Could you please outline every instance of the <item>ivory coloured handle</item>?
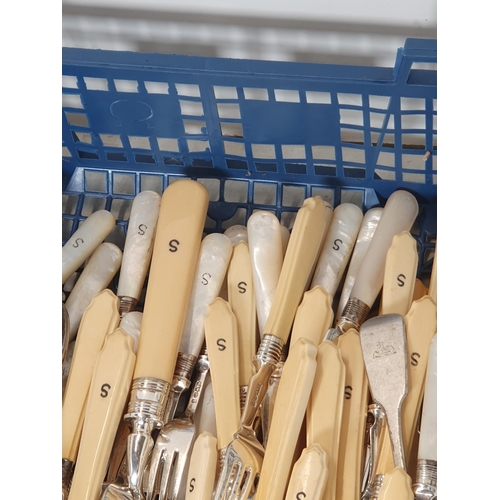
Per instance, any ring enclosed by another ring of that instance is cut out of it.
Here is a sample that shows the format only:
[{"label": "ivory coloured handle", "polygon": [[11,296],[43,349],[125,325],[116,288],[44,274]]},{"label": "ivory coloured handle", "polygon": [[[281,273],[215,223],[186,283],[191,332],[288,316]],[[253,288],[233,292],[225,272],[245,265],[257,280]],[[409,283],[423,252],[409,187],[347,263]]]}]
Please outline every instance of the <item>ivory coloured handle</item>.
[{"label": "ivory coloured handle", "polygon": [[233,253],[228,270],[228,295],[229,303],[237,321],[237,325],[239,352],[239,386],[246,386],[254,371],[252,361],[257,349],[256,342],[256,327],[257,321],[254,290],[249,249],[247,242],[241,241],[233,248]]},{"label": "ivory coloured handle", "polygon": [[292,468],[292,460],[298,438],[305,414],[315,375],[317,348],[309,339],[299,338],[291,347],[285,363],[276,396],[276,400],[272,418],[258,486],[256,494],[256,500],[262,500],[283,498],[285,494]]},{"label": "ivory coloured handle", "polygon": [[309,338],[317,347],[320,344],[327,330],[331,327],[333,322],[332,297],[322,286],[318,285],[304,293],[302,301],[297,310],[292,329],[291,338],[290,342],[292,346],[299,337]]},{"label": "ivory coloured handle", "polygon": [[62,457],[74,462],[78,451],[83,423],[86,402],[95,363],[104,341],[105,336],[115,330],[119,322],[118,304],[120,300],[107,288],[95,296],[83,316],[78,336],[76,340],[62,404]]},{"label": "ivory coloured handle", "polygon": [[272,305],[264,329],[264,334],[270,334],[278,337],[286,343],[290,334],[291,328],[297,308],[300,302],[320,249],[325,222],[325,205],[321,197],[317,196],[305,200],[297,214],[278,282]]},{"label": "ivory coloured handle", "polygon": [[162,196],[143,314],[140,338],[134,375],[134,379],[145,377],[153,377],[168,382],[172,380],[176,362],[180,337],[184,323],[194,278],[208,205],[208,192],[202,184],[189,179],[181,179],[168,186]]},{"label": "ivory coloured handle", "polygon": [[239,429],[240,423],[238,347],[237,325],[236,318],[229,305],[226,301],[218,297],[208,307],[205,323],[205,330],[206,342],[210,364],[211,377],[214,399],[218,444],[219,450],[226,448],[233,438],[234,433]]},{"label": "ivory coloured handle", "polygon": [[94,368],[87,402],[80,446],[71,486],[69,500],[94,500],[98,499],[104,479],[114,440],[122,415],[129,391],[135,362],[135,355],[133,351],[134,339],[122,329],[118,328],[106,337],[102,348],[97,358]]}]

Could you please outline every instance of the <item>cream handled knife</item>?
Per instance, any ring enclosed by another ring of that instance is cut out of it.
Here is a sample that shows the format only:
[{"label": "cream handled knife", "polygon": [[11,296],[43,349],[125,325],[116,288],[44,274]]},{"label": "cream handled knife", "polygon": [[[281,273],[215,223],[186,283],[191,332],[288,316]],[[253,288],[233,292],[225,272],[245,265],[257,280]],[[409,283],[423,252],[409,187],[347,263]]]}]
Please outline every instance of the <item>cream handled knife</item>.
[{"label": "cream handled knife", "polygon": [[319,444],[314,444],[303,449],[300,457],[294,465],[286,493],[285,500],[320,500],[332,497],[323,497],[329,472],[328,463],[328,455]]},{"label": "cream handled knife", "polygon": [[71,275],[86,261],[109,234],[115,226],[116,221],[113,215],[107,210],[100,210],[93,213],[80,223],[79,227],[62,248],[62,283],[66,282]]},{"label": "cream handled knife", "polygon": [[110,290],[106,289],[96,295],[84,313],[78,335],[76,340],[62,404],[62,454],[63,488],[67,498],[73,467],[77,456],[83,425],[87,396],[91,382],[93,370],[98,354],[102,347],[105,336],[115,330],[119,322],[118,306],[119,300]]},{"label": "cream handled knife", "polygon": [[180,337],[184,323],[199,254],[208,205],[208,193],[205,187],[196,181],[182,179],[169,185],[162,196],[141,326],[141,332],[128,409],[125,419],[130,422],[132,431],[128,438],[127,454],[128,476],[128,487],[123,488],[110,484],[103,497],[111,498],[115,491],[140,496],[142,479],[148,458],[153,447],[152,430],[163,426],[166,402],[173,376],[178,350]]},{"label": "cream handled knife", "polygon": [[414,500],[414,497],[411,486],[411,481],[410,477],[403,468],[398,466],[384,476],[384,479],[378,494],[377,500]]},{"label": "cream handled knife", "polygon": [[338,470],[337,475],[336,498],[340,500],[359,500],[360,496],[364,442],[369,391],[367,378],[363,360],[363,355],[358,332],[352,328],[338,338],[338,345],[345,368],[345,377],[344,398],[342,414],[341,432],[338,449]]},{"label": "cream handled knife", "polygon": [[190,385],[190,380],[204,341],[204,322],[209,304],[217,297],[221,289],[222,283],[225,277],[233,249],[231,242],[227,236],[219,233],[212,233],[202,239],[195,276],[179,346],[173,380],[167,407],[167,413],[166,423],[174,418],[180,396]]},{"label": "cream handled knife", "polygon": [[107,287],[117,272],[121,264],[122,258],[122,251],[115,245],[111,243],[102,243],[93,253],[77,281],[65,303],[69,315],[70,331],[70,342],[75,338],[84,312],[91,302],[93,297]]},{"label": "cream handled knife", "polygon": [[238,430],[240,422],[239,378],[237,320],[228,303],[218,296],[208,307],[205,322],[205,331],[206,341],[211,370],[211,378],[213,390],[217,431],[218,450],[223,454],[225,449],[233,437],[234,433]]},{"label": "cream handled knife", "polygon": [[267,445],[262,465],[262,469],[256,494],[256,500],[261,500],[282,498],[285,494],[292,467],[292,459],[306,410],[313,383],[316,370],[316,362],[317,348],[309,339],[299,338],[290,348],[289,353],[284,365],[281,379],[276,397],[276,404],[271,423]]},{"label": "cream handled knife", "polygon": [[408,312],[413,299],[418,261],[418,257],[416,241],[408,231],[403,231],[393,237],[392,243],[387,252],[382,290],[381,308],[378,314],[399,314],[403,316]]},{"label": "cream handled knife", "polygon": [[252,361],[257,349],[256,343],[257,321],[252,271],[248,245],[245,241],[241,241],[234,246],[232,258],[229,265],[227,278],[229,303],[237,321],[237,327],[239,351],[239,370],[240,404],[243,409],[247,388],[247,384],[254,372]]},{"label": "cream handled knife", "polygon": [[87,402],[81,442],[70,492],[69,500],[94,500],[98,499],[104,479],[114,440],[123,412],[129,391],[136,357],[133,350],[134,340],[125,330],[120,327],[106,337],[95,364]]},{"label": "cream handled knife", "polygon": [[211,500],[212,496],[217,468],[217,441],[215,437],[208,432],[203,432],[197,438],[194,444],[189,467],[186,491],[185,500]]},{"label": "cream handled knife", "polygon": [[134,311],[141,294],[151,259],[154,237],[160,208],[161,196],[152,191],[143,191],[136,195],[133,201],[127,228],[127,233],[124,246],[122,263],[120,273],[117,290],[117,294],[120,300],[120,314]]},{"label": "cream handled knife", "polygon": [[306,416],[307,442],[308,447],[316,444],[320,445],[327,456],[328,468],[328,475],[325,485],[325,499],[336,499],[337,477],[339,466],[339,449],[345,392],[346,368],[339,347],[330,341],[325,340],[318,347],[316,374],[308,405]]}]

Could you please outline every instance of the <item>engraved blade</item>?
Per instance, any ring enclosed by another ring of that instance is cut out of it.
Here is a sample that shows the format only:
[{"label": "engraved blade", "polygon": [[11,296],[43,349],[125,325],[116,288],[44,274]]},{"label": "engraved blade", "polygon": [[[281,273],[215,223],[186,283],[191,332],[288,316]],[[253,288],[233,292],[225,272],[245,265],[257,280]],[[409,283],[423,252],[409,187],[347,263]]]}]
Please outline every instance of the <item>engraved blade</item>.
[{"label": "engraved blade", "polygon": [[360,330],[360,338],[366,370],[372,396],[376,403],[382,406],[385,412],[393,449],[395,465],[405,468],[404,450],[402,445],[401,422],[401,405],[408,391],[408,379],[406,333],[403,317],[398,314],[388,314],[373,318],[364,322]]}]

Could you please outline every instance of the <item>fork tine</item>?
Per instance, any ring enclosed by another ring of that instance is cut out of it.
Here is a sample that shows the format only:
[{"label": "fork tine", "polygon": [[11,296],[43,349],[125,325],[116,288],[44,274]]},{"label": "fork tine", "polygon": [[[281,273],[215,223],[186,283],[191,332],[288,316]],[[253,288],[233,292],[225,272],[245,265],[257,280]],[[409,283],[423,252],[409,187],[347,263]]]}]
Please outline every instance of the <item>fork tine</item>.
[{"label": "fork tine", "polygon": [[158,436],[149,461],[145,488],[146,500],[153,500],[158,493],[157,482],[157,478],[162,468],[162,464],[165,459],[165,443],[161,431]]},{"label": "fork tine", "polygon": [[166,500],[171,497],[169,497],[169,490],[171,482],[172,474],[177,461],[178,455],[178,450],[174,450],[173,452],[165,452],[164,457],[163,467],[160,473],[159,500]]}]

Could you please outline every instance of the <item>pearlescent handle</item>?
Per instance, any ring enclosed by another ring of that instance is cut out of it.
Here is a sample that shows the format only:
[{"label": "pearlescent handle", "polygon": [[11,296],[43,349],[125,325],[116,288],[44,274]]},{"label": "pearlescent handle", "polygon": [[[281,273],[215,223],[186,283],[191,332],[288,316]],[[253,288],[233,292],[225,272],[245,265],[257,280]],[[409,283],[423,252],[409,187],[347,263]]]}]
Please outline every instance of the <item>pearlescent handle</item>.
[{"label": "pearlescent handle", "polygon": [[320,285],[333,297],[336,292],[350,257],[356,241],[363,218],[363,214],[360,208],[354,204],[344,203],[335,208],[331,222],[327,232],[311,283],[310,288]]},{"label": "pearlescent handle", "polygon": [[206,236],[202,241],[195,277],[179,347],[180,352],[198,357],[204,340],[204,321],[209,304],[218,296],[227,271],[233,250],[232,243],[228,237],[219,233],[213,233]]},{"label": "pearlescent handle", "polygon": [[91,214],[88,218],[81,222],[78,228],[62,248],[62,284],[68,279],[74,271],[76,271],[103,241],[107,237],[114,227],[116,223],[115,217],[108,211],[102,209]]},{"label": "pearlescent handle", "polygon": [[67,309],[70,320],[70,342],[75,338],[84,312],[89,305],[95,295],[105,289],[109,284],[119,269],[122,259],[122,252],[116,245],[107,242],[99,245],[92,255],[71,292],[65,304]]},{"label": "pearlescent handle", "polygon": [[256,301],[258,324],[261,337],[272,305],[283,262],[283,246],[280,222],[273,213],[264,211],[256,211],[250,217],[247,223],[248,239]]},{"label": "pearlescent handle", "polygon": [[399,233],[410,230],[418,214],[418,203],[412,194],[404,190],[394,191],[388,199],[374,235],[359,270],[351,293],[351,297],[359,300],[371,308],[382,287],[385,267],[386,255],[394,236]]},{"label": "pearlescent handle", "polygon": [[366,253],[383,211],[382,207],[378,207],[368,210],[364,215],[355,245],[352,254],[339,301],[336,317],[340,318],[351,293],[357,273]]},{"label": "pearlescent handle", "polygon": [[117,297],[128,297],[138,300],[142,290],[151,259],[154,238],[160,208],[161,196],[152,191],[143,191],[135,197],[132,205],[123,254],[123,258],[117,290]]},{"label": "pearlescent handle", "polygon": [[423,403],[418,452],[418,459],[437,460],[437,332],[433,338],[430,347],[425,384],[425,390]]}]

